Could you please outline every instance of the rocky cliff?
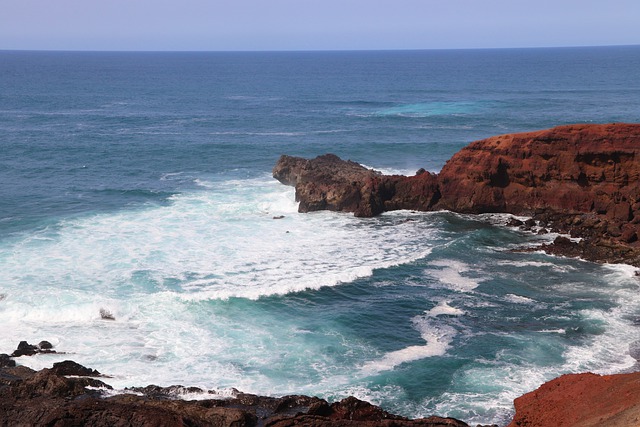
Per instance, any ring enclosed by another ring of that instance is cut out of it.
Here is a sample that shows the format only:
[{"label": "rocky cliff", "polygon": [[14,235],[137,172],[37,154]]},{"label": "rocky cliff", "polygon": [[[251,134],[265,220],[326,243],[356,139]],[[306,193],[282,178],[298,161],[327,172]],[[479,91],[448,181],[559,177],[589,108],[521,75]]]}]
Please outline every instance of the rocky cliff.
[{"label": "rocky cliff", "polygon": [[274,168],[273,176],[284,183],[295,186],[301,212],[324,209],[351,212],[358,216],[373,216],[388,210],[409,209],[422,211],[447,210],[463,213],[481,213],[498,212],[531,216],[543,226],[584,238],[582,243],[563,242],[550,250],[598,261],[626,262],[640,267],[640,124],[616,124],[588,125],[563,126],[541,131],[498,136],[474,142],[457,153],[446,163],[438,175],[421,170],[414,176],[386,176],[332,155],[326,155],[311,160],[282,156]]}]

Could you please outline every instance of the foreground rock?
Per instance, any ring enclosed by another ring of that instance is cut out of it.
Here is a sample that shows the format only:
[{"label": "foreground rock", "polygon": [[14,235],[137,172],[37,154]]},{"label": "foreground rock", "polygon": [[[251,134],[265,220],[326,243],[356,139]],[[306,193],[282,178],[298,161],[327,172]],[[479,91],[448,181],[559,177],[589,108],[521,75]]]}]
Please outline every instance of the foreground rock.
[{"label": "foreground rock", "polygon": [[570,125],[534,132],[498,136],[471,143],[452,157],[437,175],[422,171],[414,177],[386,176],[351,162],[346,162],[333,155],[327,155],[311,160],[282,156],[274,168],[273,176],[284,183],[295,186],[301,212],[325,209],[352,212],[358,216],[373,216],[388,210],[407,209],[422,211],[447,210],[462,213],[506,213],[531,216],[544,227],[586,239],[580,244],[566,243],[555,252],[581,256],[594,261],[625,262],[640,267],[640,124],[608,124],[604,125]]},{"label": "foreground rock", "polygon": [[601,376],[589,373],[565,375],[544,384],[536,390],[516,399],[515,403],[516,413],[513,420],[508,427],[636,427],[640,426],[640,372],[628,374]]},{"label": "foreground rock", "polygon": [[99,373],[70,361],[56,363],[52,369],[44,369],[37,372],[22,366],[0,368],[0,426],[89,426],[102,427],[147,426],[227,426],[231,427],[258,426],[286,427],[296,425],[331,426],[409,426],[436,427],[469,427],[463,422],[449,418],[434,417],[412,420],[390,414],[375,406],[351,397],[332,404],[318,398],[303,396],[290,396],[279,398],[263,397],[239,393],[234,399],[218,400],[213,399],[189,401],[176,398],[183,393],[205,392],[196,388],[173,387],[165,388],[154,386],[131,390],[131,394],[124,394],[103,398],[102,390],[112,389],[108,384],[87,375],[95,376]]}]

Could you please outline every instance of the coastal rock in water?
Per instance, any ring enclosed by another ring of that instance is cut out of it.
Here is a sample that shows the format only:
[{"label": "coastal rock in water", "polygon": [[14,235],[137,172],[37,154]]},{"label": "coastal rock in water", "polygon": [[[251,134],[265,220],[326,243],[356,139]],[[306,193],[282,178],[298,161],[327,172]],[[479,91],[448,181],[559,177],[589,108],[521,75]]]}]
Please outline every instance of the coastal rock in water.
[{"label": "coastal rock in water", "polygon": [[561,126],[547,130],[497,136],[472,143],[455,154],[444,166],[438,175],[422,171],[414,177],[386,176],[350,161],[344,161],[333,155],[325,155],[311,160],[282,156],[274,168],[274,177],[286,184],[295,186],[300,212],[306,212],[323,209],[352,212],[357,216],[373,216],[389,210],[406,209],[423,211],[446,210],[462,213],[505,213],[533,216],[533,224],[540,222],[550,229],[585,238],[583,246],[565,245],[566,254],[578,255],[594,261],[624,262],[640,266],[640,138],[640,124],[608,124],[596,125],[581,124]]},{"label": "coastal rock in water", "polygon": [[516,411],[513,421],[507,427],[600,427],[604,426],[627,427],[640,427],[640,371],[636,373],[602,376],[589,373],[564,375],[544,384],[534,391],[517,398],[514,403]]},{"label": "coastal rock in water", "polygon": [[115,316],[108,310],[103,308],[100,308],[99,312],[101,319],[106,320],[115,320]]},{"label": "coastal rock in water", "polygon": [[40,349],[37,346],[29,344],[25,341],[21,341],[18,345],[16,350],[11,354],[11,357],[29,356],[34,355],[39,352]]},{"label": "coastal rock in water", "polygon": [[31,356],[40,353],[57,353],[53,348],[52,344],[47,341],[41,341],[38,345],[34,345],[30,344],[26,341],[21,341],[18,345],[16,350],[11,354],[11,357]]},{"label": "coastal rock in water", "polygon": [[38,348],[41,350],[51,350],[53,349],[53,345],[49,342],[44,340],[39,343],[38,344]]}]

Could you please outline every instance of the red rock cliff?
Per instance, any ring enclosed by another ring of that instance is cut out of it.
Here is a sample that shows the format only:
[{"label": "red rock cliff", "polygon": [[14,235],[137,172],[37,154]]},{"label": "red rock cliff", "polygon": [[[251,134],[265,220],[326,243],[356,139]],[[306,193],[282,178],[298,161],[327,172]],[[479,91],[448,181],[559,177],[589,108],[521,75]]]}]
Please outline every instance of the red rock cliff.
[{"label": "red rock cliff", "polygon": [[498,136],[475,142],[454,155],[443,168],[439,176],[440,191],[444,195],[437,207],[460,212],[478,213],[483,212],[505,212],[517,214],[531,214],[544,209],[567,213],[593,213],[619,224],[632,224],[635,232],[640,218],[640,124],[609,124],[605,125],[577,125],[563,126],[541,131]]}]

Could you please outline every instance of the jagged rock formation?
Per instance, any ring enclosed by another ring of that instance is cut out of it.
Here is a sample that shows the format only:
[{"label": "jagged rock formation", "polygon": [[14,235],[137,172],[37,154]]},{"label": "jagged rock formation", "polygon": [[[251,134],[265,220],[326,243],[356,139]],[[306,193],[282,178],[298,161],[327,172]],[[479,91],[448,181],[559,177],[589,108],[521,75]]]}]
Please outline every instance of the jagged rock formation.
[{"label": "jagged rock formation", "polygon": [[383,175],[379,172],[368,169],[354,162],[341,160],[337,155],[328,154],[309,160],[283,155],[279,160],[273,171],[273,176],[284,184],[296,186],[296,201],[300,201],[299,212],[326,210],[351,212],[360,217],[369,217],[377,215],[385,211],[403,209],[414,209],[418,206],[425,210],[434,206],[439,198],[436,176],[423,170],[414,177],[395,175]]},{"label": "jagged rock formation", "polygon": [[537,389],[516,399],[515,403],[516,413],[513,420],[508,427],[625,427],[640,427],[640,372],[627,374],[601,376],[590,373],[564,375],[544,384]]},{"label": "jagged rock formation", "polygon": [[624,262],[640,266],[640,124],[607,124],[603,125],[570,125],[534,132],[498,136],[474,142],[457,153],[447,162],[438,175],[422,172],[412,177],[386,176],[349,161],[345,162],[333,155],[327,155],[311,160],[282,156],[274,168],[274,177],[286,184],[295,186],[301,212],[325,209],[352,212],[358,216],[373,216],[388,210],[409,209],[422,211],[447,210],[463,213],[481,213],[498,212],[532,216],[544,226],[585,238],[582,243],[565,245],[555,251],[579,256],[596,261]]},{"label": "jagged rock formation", "polygon": [[257,426],[286,427],[295,425],[372,427],[376,426],[469,427],[466,423],[450,418],[432,417],[414,420],[390,414],[375,406],[352,397],[332,404],[318,398],[303,396],[288,396],[280,398],[263,397],[240,393],[233,399],[212,399],[189,401],[178,398],[181,392],[206,392],[196,388],[188,388],[177,386],[165,388],[154,386],[132,389],[131,393],[105,397],[101,391],[112,387],[95,378],[100,373],[71,361],[55,363],[53,368],[37,371],[21,366],[0,368],[0,426],[85,426],[102,427],[189,426],[244,427]]}]

